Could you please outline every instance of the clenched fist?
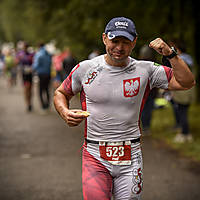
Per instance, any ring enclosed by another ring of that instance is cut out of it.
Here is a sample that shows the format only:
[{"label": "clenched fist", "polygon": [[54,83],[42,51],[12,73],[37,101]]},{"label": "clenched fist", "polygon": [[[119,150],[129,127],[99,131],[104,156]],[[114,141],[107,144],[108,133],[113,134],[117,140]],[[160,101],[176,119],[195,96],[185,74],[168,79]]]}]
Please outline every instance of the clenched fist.
[{"label": "clenched fist", "polygon": [[160,54],[166,56],[170,55],[172,52],[171,48],[160,38],[156,38],[156,39],[150,42],[149,47],[152,48]]}]

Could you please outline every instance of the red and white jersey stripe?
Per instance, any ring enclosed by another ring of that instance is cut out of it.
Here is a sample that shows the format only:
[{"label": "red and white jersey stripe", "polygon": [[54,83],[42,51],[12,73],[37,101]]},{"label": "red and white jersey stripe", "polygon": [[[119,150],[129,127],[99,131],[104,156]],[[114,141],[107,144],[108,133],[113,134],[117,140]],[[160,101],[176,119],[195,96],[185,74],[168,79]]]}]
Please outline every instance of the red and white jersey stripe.
[{"label": "red and white jersey stripe", "polygon": [[121,141],[130,140],[141,136],[139,124],[140,116],[145,100],[148,96],[150,90],[155,87],[166,89],[168,88],[168,84],[172,76],[172,69],[149,61],[143,61],[134,59],[129,56],[129,64],[125,67],[116,67],[108,65],[105,60],[103,54],[91,60],[87,60],[80,63],[73,69],[70,75],[66,78],[62,84],[67,94],[74,95],[80,92],[81,96],[82,109],[90,112],[90,116],[87,118],[85,128],[85,137],[88,139],[98,141]]}]

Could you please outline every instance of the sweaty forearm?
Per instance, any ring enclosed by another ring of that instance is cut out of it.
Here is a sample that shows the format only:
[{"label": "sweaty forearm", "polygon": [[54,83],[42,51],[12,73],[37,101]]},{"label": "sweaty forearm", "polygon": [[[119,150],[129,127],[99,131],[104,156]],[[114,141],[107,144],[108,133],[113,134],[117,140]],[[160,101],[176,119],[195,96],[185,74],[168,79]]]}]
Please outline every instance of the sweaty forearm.
[{"label": "sweaty forearm", "polygon": [[54,105],[56,110],[63,119],[65,120],[66,113],[69,112],[69,98],[64,95],[64,94],[59,91],[55,91],[54,96]]},{"label": "sweaty forearm", "polygon": [[88,117],[89,115],[82,112],[82,110],[78,109],[69,109],[69,102],[71,98],[72,97],[65,94],[61,92],[63,91],[56,90],[55,94],[54,95],[54,102],[55,108],[64,121],[71,127],[79,125],[82,121]]},{"label": "sweaty forearm", "polygon": [[195,81],[194,76],[187,65],[179,56],[175,56],[174,58],[170,59],[170,63],[173,69],[173,74],[176,80],[182,87],[186,88],[190,88],[195,85]]}]

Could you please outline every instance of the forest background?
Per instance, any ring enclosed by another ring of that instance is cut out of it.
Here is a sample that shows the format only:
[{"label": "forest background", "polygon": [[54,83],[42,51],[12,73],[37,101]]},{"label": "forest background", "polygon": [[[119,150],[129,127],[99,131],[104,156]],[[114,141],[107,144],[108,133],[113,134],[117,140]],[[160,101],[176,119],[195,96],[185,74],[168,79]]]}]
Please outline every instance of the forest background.
[{"label": "forest background", "polygon": [[167,41],[173,38],[178,38],[184,41],[187,48],[187,52],[193,57],[195,64],[195,68],[194,72],[197,80],[196,93],[198,103],[200,99],[200,89],[199,85],[200,73],[200,14],[197,0],[135,0],[115,0],[113,1],[99,0],[28,0],[24,1],[20,0],[0,0],[0,44],[6,42],[12,42],[16,44],[18,40],[24,40],[34,46],[41,42],[55,41],[57,46],[62,49],[67,46],[71,48],[73,52],[79,60],[86,59],[89,53],[94,49],[98,48],[102,54],[105,50],[102,42],[101,36],[106,24],[112,17],[123,16],[133,19],[136,25],[138,36],[136,48],[133,52],[133,56],[137,57],[141,47],[157,37],[160,37]]}]

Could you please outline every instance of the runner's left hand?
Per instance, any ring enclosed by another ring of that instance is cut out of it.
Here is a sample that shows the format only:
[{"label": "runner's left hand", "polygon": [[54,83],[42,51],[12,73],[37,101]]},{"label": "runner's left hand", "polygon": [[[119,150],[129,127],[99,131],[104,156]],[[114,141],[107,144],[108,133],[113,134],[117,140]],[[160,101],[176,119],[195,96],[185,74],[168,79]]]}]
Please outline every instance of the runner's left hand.
[{"label": "runner's left hand", "polygon": [[149,47],[152,48],[160,54],[166,56],[170,55],[172,52],[171,48],[169,47],[167,43],[166,43],[160,38],[156,38],[156,39],[150,42]]}]

